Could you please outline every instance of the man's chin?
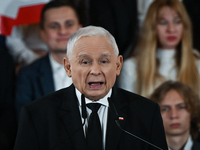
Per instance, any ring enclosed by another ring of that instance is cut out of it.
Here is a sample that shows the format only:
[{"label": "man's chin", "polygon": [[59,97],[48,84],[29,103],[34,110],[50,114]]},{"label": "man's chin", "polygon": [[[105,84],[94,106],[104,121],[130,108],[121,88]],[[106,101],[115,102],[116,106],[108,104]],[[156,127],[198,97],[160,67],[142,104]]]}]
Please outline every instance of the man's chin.
[{"label": "man's chin", "polygon": [[99,101],[97,100],[101,99],[106,96],[106,94],[92,93],[85,96],[87,97],[87,98],[93,101]]}]

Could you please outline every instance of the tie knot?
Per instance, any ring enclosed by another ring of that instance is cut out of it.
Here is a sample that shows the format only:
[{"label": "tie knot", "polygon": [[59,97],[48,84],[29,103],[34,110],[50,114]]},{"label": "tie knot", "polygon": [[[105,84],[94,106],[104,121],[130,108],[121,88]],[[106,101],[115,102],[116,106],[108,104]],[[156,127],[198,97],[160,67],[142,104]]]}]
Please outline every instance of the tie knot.
[{"label": "tie knot", "polygon": [[102,104],[96,103],[90,103],[86,105],[88,106],[87,107],[93,111],[91,112],[97,112],[101,105]]}]

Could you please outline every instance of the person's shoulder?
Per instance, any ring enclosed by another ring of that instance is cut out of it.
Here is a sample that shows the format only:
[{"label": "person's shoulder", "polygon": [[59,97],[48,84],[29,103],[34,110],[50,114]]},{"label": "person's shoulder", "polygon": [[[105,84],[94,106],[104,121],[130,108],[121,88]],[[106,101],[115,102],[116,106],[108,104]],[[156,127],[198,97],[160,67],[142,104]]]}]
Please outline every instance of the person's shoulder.
[{"label": "person's shoulder", "polygon": [[[24,115],[28,115],[31,116],[32,119],[36,121],[37,120],[46,121],[44,120],[49,120],[49,118],[55,118],[58,116],[59,112],[63,112],[58,110],[64,110],[66,113],[67,108],[70,107],[69,105],[65,104],[68,97],[66,94],[72,94],[69,92],[67,92],[67,88],[65,88],[60,90],[49,94],[35,100],[31,102],[30,102],[22,107],[20,114],[20,118],[23,118]],[[66,110],[62,109],[63,104],[65,107],[66,105]]]},{"label": "person's shoulder", "polygon": [[198,60],[197,61],[197,66],[200,74],[200,59]]},{"label": "person's shoulder", "polygon": [[135,65],[136,63],[136,58],[134,57],[130,57],[124,60],[124,65]]},{"label": "person's shoulder", "polygon": [[127,101],[128,105],[132,104],[136,105],[134,104],[145,106],[153,106],[157,105],[156,103],[151,100],[147,98],[132,92],[130,92],[126,90],[119,88],[117,88],[117,92],[121,94],[126,101]]},{"label": "person's shoulder", "polygon": [[44,63],[48,63],[49,61],[49,55],[48,54],[38,59],[29,65],[28,65],[23,68],[33,68],[31,69],[39,67]]},{"label": "person's shoulder", "polygon": [[144,118],[152,118],[158,115],[160,110],[159,105],[151,100],[140,95],[133,93],[130,92],[119,88],[117,92],[121,94],[119,94],[120,98],[120,102],[123,103],[124,103],[129,107],[124,107],[126,108],[126,112],[127,110],[131,116],[138,116]]},{"label": "person's shoulder", "polygon": [[193,49],[192,51],[194,56],[198,59],[200,59],[200,51],[196,49]]},{"label": "person's shoulder", "polygon": [[42,98],[39,98],[31,102],[24,106],[30,110],[44,110],[52,108],[56,108],[56,106],[59,106],[65,98],[67,98],[66,94],[70,94],[69,92],[69,88],[71,88],[71,85],[70,87],[64,88],[60,90],[56,91],[41,97]]},{"label": "person's shoulder", "polygon": [[49,59],[49,57],[50,56],[46,55],[42,57],[30,64],[26,66],[23,66],[21,69],[20,67],[19,74],[30,73],[31,74],[35,72],[40,68],[44,65],[42,64],[48,64],[48,62],[50,66]]},{"label": "person's shoulder", "polygon": [[193,145],[192,150],[200,150],[200,143],[196,141],[194,141]]},{"label": "person's shoulder", "polygon": [[196,59],[197,61],[196,62],[198,71],[200,74],[200,53],[198,51],[199,56],[198,54],[198,58],[196,55]]},{"label": "person's shoulder", "polygon": [[132,57],[131,57],[129,58],[125,60],[124,60],[122,68],[122,74],[127,74],[128,72],[130,76],[134,75],[132,73],[135,71],[137,63],[136,62],[136,58]]},{"label": "person's shoulder", "polygon": [[199,69],[200,67],[200,58],[198,59],[197,60],[197,65]]}]

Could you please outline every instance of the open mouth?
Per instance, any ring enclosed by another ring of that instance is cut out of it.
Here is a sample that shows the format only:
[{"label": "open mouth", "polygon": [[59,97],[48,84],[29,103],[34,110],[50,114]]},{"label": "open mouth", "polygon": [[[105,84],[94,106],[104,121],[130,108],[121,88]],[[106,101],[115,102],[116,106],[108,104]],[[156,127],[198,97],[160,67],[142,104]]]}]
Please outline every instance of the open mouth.
[{"label": "open mouth", "polygon": [[89,85],[92,86],[98,86],[103,84],[103,82],[89,82]]}]

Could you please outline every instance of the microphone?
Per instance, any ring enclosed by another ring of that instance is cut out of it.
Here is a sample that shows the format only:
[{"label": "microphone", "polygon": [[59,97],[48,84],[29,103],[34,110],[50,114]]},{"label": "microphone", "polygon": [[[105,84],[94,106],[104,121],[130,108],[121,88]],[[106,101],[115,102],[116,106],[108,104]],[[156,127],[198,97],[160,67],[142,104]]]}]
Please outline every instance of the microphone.
[{"label": "microphone", "polygon": [[128,134],[144,142],[145,143],[146,143],[160,150],[164,150],[159,147],[141,138],[129,132],[122,128],[119,122],[119,117],[118,113],[114,104],[110,99],[109,97],[108,99],[109,105],[111,106],[112,104],[112,108],[113,108],[116,115],[115,121],[117,126],[118,126],[119,129]]},{"label": "microphone", "polygon": [[83,121],[82,126],[79,126],[81,127],[77,129],[71,134],[66,138],[64,139],[59,143],[49,150],[54,150],[56,148],[61,144],[67,140],[69,138],[75,134],[80,130],[81,130],[81,129],[85,124],[87,117],[86,109],[85,98],[84,94],[82,94],[81,97],[81,103],[82,117],[84,119],[84,123]]}]

